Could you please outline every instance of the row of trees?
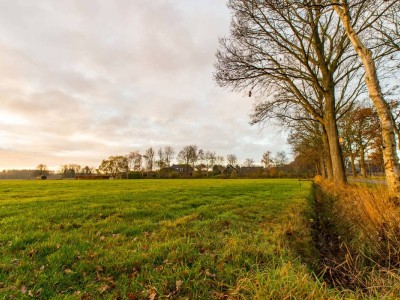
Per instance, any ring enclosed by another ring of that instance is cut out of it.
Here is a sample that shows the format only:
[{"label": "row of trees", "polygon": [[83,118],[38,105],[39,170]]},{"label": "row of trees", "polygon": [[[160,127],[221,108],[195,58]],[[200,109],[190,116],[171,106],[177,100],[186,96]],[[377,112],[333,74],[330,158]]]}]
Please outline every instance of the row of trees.
[{"label": "row of trees", "polygon": [[[97,172],[104,174],[108,174],[114,177],[126,175],[130,172],[150,172],[170,168],[173,161],[176,161],[179,165],[189,166],[195,171],[207,173],[216,166],[224,166],[224,162],[227,165],[238,166],[238,160],[236,154],[229,154],[225,157],[218,155],[213,151],[205,151],[196,145],[189,145],[184,147],[177,153],[172,146],[167,146],[156,151],[150,146],[142,155],[139,151],[134,151],[122,156],[111,156],[107,159],[102,160]],[[267,151],[260,162],[268,169],[275,166],[282,166],[288,163],[287,154],[283,151],[279,152],[273,157],[271,152]],[[248,158],[244,161],[243,166],[248,167],[255,167],[255,160]]]},{"label": "row of trees", "polygon": [[[379,120],[376,113],[372,107],[365,103],[357,103],[338,121],[339,139],[346,168],[352,175],[357,176],[359,170],[362,176],[367,177],[367,161],[368,161],[370,172],[372,168],[376,170],[383,171],[382,141],[380,130]],[[315,123],[299,123],[295,128],[291,128],[288,141],[296,155],[296,159],[301,161],[305,164],[313,166],[317,174],[321,174],[326,178],[326,154],[321,152],[322,136],[320,128]],[[357,169],[357,160],[359,167]]]},{"label": "row of trees", "polygon": [[[400,59],[400,38],[399,34],[400,2],[395,0],[382,1],[312,0],[279,1],[275,0],[231,0],[227,3],[233,14],[230,37],[222,39],[217,56],[215,79],[220,86],[227,87],[237,91],[245,91],[258,99],[252,115],[252,124],[264,123],[272,119],[292,130],[291,139],[295,150],[301,142],[310,146],[308,150],[319,163],[319,170],[322,175],[338,184],[346,183],[346,177],[340,135],[346,131],[346,119],[352,120],[351,113],[359,114],[359,125],[364,126],[361,120],[378,127],[385,172],[391,197],[400,199],[400,172],[398,162],[396,132],[398,133],[395,117],[389,102],[389,92],[396,93],[393,82],[398,81],[398,63]],[[363,142],[355,137],[343,144],[343,151],[352,157],[356,146],[360,157],[365,149],[362,145],[369,141],[367,129],[361,132]],[[359,103],[368,96],[372,107],[360,108]],[[375,118],[361,118],[369,110],[375,114]]]}]

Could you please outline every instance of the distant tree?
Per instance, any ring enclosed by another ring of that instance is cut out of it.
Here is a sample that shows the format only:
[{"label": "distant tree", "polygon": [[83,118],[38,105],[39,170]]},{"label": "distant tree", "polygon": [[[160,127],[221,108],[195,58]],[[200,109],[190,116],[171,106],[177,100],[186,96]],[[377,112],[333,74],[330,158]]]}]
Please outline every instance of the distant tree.
[{"label": "distant tree", "polygon": [[244,162],[244,166],[247,167],[253,167],[254,165],[254,160],[250,158],[247,158]]},{"label": "distant tree", "polygon": [[45,175],[49,173],[49,171],[47,165],[43,164],[39,164],[36,168],[36,175]]},{"label": "distant tree", "polygon": [[81,172],[86,175],[90,175],[90,174],[94,173],[94,172],[93,168],[88,167],[90,166],[86,166],[82,168]]},{"label": "distant tree", "polygon": [[147,171],[152,171],[154,166],[154,161],[155,153],[152,147],[151,147],[146,150],[144,155],[143,157],[145,158],[146,168]]},{"label": "distant tree", "polygon": [[161,147],[157,152],[157,156],[156,163],[157,167],[161,170],[163,168],[167,165],[165,159],[165,153]]},{"label": "distant tree", "polygon": [[128,166],[129,170],[134,170],[135,163],[135,159],[136,155],[137,152],[130,152],[126,155],[128,162]]},{"label": "distant tree", "polygon": [[222,156],[216,156],[216,159],[215,164],[219,165],[223,165],[225,160],[226,159]]},{"label": "distant tree", "polygon": [[285,151],[280,151],[275,155],[275,159],[274,160],[277,167],[281,167],[285,165],[288,161],[287,155],[286,155]]},{"label": "distant tree", "polygon": [[[288,143],[291,145],[293,154],[296,158],[296,170],[303,170],[308,166],[313,166],[314,174],[320,174],[323,178],[332,179],[332,165],[330,161],[330,157],[327,153],[330,147],[326,145],[327,141],[323,132],[324,128],[319,123],[312,121],[307,121],[303,120],[292,126],[288,139]],[[310,172],[304,172],[310,175]]]},{"label": "distant tree", "polygon": [[237,156],[233,154],[228,154],[227,157],[227,163],[230,165],[235,166],[235,165],[237,162]]},{"label": "distant tree", "polygon": [[216,158],[216,152],[206,151],[204,155],[204,159],[207,172],[207,178],[209,175],[209,170],[214,166]]},{"label": "distant tree", "polygon": [[140,151],[132,151],[134,152],[130,152],[127,157],[128,158],[129,168],[129,169],[134,171],[137,172],[141,170],[142,168],[142,160],[143,156],[138,152]]},{"label": "distant tree", "polygon": [[126,156],[110,156],[109,158],[102,161],[99,167],[99,170],[107,175],[111,175],[114,178],[118,177],[122,177],[122,175],[127,173],[129,170],[128,160]]},{"label": "distant tree", "polygon": [[272,168],[270,167],[273,167],[274,162],[273,160],[271,151],[266,151],[263,155],[261,162],[263,164],[265,169],[268,170]]},{"label": "distant tree", "polygon": [[191,165],[194,168],[199,157],[199,153],[198,148],[196,145],[187,145],[189,146],[185,146],[178,154],[178,161],[183,164],[187,165]]},{"label": "distant tree", "polygon": [[174,149],[170,146],[166,146],[164,149],[165,162],[167,167],[170,167],[171,163],[172,159],[173,160],[175,153]]},{"label": "distant tree", "polygon": [[199,164],[204,164],[205,158],[205,153],[203,149],[199,149],[198,153],[197,157],[198,155],[198,160]]},{"label": "distant tree", "polygon": [[61,166],[60,171],[61,172],[63,177],[66,178],[73,178],[81,172],[82,168],[80,165],[76,164],[66,164]]},{"label": "distant tree", "polygon": [[354,161],[357,156],[360,158],[360,167],[362,176],[367,178],[366,165],[366,154],[368,150],[372,145],[374,140],[380,137],[379,124],[379,120],[374,110],[365,103],[360,103],[352,108],[340,122],[343,139],[343,148],[345,153],[349,156],[352,166],[353,173],[355,172]]},{"label": "distant tree", "polygon": [[32,176],[36,176],[37,171],[29,169],[17,170],[13,169],[15,170],[2,170],[0,173],[0,179],[32,179]]}]

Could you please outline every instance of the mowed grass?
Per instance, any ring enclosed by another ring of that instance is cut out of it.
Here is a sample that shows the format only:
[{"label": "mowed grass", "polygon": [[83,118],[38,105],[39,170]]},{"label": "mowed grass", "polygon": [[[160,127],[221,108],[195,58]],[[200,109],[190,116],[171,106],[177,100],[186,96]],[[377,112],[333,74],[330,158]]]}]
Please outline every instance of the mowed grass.
[{"label": "mowed grass", "polygon": [[291,180],[113,180],[107,181],[0,181],[0,297],[7,299],[41,298],[46,299],[282,299],[286,297],[294,299],[324,299],[339,296],[337,291],[327,289],[313,274],[305,262],[311,263],[316,254],[312,245],[309,224],[309,211],[310,183]]}]

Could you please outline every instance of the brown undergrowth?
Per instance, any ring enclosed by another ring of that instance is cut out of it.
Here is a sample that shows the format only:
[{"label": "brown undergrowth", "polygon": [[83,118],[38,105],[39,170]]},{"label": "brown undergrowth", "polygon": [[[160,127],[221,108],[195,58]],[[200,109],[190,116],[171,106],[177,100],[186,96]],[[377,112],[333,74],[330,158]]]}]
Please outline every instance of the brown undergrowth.
[{"label": "brown undergrowth", "polygon": [[335,286],[347,289],[351,289],[358,292],[361,298],[366,296],[370,297],[394,299],[400,297],[400,209],[389,201],[387,191],[384,186],[363,186],[351,185],[335,188],[331,182],[316,180],[314,187],[314,194],[317,218],[315,225],[315,241],[320,251],[321,271],[328,282]]}]

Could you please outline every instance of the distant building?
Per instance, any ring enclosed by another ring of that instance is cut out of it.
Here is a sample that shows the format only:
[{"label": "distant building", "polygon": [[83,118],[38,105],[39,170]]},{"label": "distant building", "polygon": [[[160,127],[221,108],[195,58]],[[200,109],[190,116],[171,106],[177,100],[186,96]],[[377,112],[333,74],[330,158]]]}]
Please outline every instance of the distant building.
[{"label": "distant building", "polygon": [[240,172],[239,171],[237,168],[232,165],[227,165],[226,168],[224,168],[221,172],[221,174],[224,174],[226,176],[230,176],[235,175],[233,176],[238,176]]},{"label": "distant building", "polygon": [[194,169],[190,166],[185,164],[181,164],[175,165],[175,164],[168,168],[163,168],[165,169],[169,169],[176,172],[182,176],[186,177],[188,176],[192,176],[193,174]]}]

